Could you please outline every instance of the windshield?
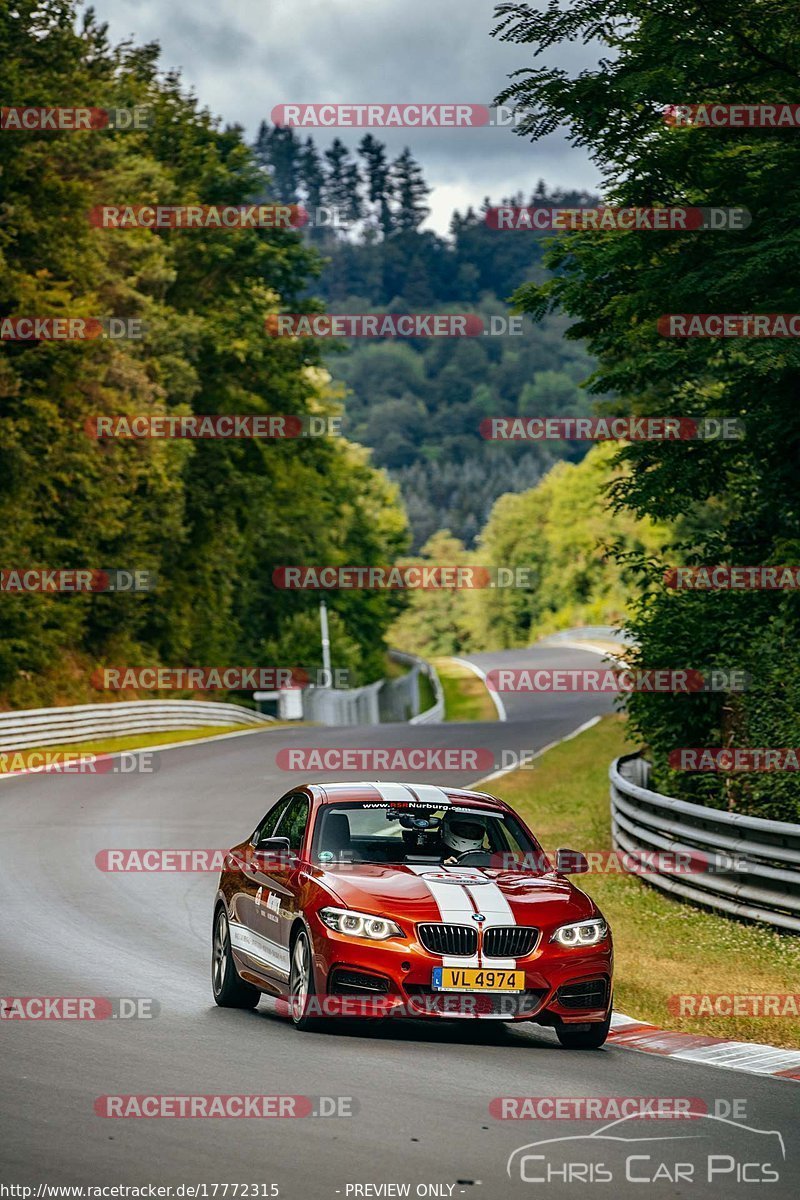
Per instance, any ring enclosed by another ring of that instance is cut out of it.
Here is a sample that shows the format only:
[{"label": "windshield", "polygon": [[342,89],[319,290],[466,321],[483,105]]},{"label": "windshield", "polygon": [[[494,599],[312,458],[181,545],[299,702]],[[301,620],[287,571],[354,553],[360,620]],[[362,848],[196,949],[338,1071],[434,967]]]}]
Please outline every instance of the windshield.
[{"label": "windshield", "polygon": [[423,804],[369,803],[340,803],[323,806],[317,822],[312,847],[312,859],[322,865],[339,863],[414,864],[439,864],[458,861],[465,855],[466,865],[499,869],[549,869],[542,862],[542,851],[510,813],[466,806],[437,807]]}]

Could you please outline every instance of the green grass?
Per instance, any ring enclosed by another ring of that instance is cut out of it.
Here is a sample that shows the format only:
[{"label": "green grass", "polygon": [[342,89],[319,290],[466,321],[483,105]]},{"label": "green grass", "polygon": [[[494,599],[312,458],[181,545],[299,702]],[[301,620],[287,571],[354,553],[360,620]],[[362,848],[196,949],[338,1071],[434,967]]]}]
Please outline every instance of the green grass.
[{"label": "green grass", "polygon": [[445,720],[450,721],[497,721],[497,712],[488,690],[482,680],[471,671],[450,658],[444,657],[432,660],[441,681],[445,699]]},{"label": "green grass", "polygon": [[[797,1048],[800,1044],[797,1020],[790,1017],[716,1016],[678,1017],[668,1009],[669,996],[684,993],[783,994],[797,992],[800,973],[800,938],[732,920],[674,900],[630,874],[589,873],[572,880],[595,900],[612,926],[615,945],[615,1006],[628,1015],[665,1028]],[[534,771],[518,771],[492,784],[491,790],[519,810],[549,853],[561,845],[584,852],[611,848],[608,771],[611,759],[632,748],[624,740],[624,721],[613,715],[577,737],[549,751],[537,761]]]},{"label": "green grass", "polygon": [[14,752],[0,753],[0,774],[25,766],[24,760],[27,755],[45,752],[49,754],[67,754],[74,756],[89,754],[101,754],[154,747],[178,742],[199,740],[225,733],[229,733],[252,729],[250,725],[221,725],[202,729],[161,731],[154,733],[141,733],[78,743],[50,745]]},{"label": "green grass", "polygon": [[419,681],[420,712],[424,712],[433,707],[436,701],[436,699],[432,684],[428,676],[421,672],[418,677]]}]

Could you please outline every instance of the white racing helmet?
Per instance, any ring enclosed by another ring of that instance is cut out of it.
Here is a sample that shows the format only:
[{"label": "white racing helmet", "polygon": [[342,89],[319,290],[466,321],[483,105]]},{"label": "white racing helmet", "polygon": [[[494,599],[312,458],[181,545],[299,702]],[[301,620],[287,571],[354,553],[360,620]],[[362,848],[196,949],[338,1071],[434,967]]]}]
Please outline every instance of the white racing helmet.
[{"label": "white racing helmet", "polygon": [[486,830],[484,821],[481,817],[470,814],[461,814],[449,813],[443,819],[441,829],[441,835],[443,843],[459,855],[482,848]]}]

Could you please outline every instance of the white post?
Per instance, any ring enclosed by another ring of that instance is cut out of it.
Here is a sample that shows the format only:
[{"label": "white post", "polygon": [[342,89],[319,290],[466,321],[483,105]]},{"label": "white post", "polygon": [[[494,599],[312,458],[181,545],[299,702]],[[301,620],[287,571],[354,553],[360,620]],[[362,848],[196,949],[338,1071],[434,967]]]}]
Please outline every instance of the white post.
[{"label": "white post", "polygon": [[326,602],[323,598],[320,602],[320,615],[321,637],[323,667],[325,686],[332,687],[333,683],[331,668],[330,647],[327,612]]}]

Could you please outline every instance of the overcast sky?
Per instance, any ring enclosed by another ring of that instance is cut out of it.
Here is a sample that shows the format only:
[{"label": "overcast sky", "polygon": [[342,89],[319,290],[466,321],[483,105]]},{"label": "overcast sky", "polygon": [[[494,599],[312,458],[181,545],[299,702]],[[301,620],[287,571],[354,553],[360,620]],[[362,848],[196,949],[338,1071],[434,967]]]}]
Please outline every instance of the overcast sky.
[{"label": "overcast sky", "polygon": [[[530,48],[492,39],[494,0],[225,0],[205,5],[194,0],[95,0],[94,8],[116,42],[130,36],[138,43],[155,40],[161,44],[164,68],[177,68],[203,104],[226,122],[243,124],[249,140],[276,104],[291,102],[466,102],[490,104],[513,70],[533,64]],[[541,176],[552,186],[598,188],[598,173],[584,153],[571,147],[560,133],[534,145],[505,128],[372,130],[394,155],[408,144],[433,189],[429,226],[445,232],[452,209],[531,190]],[[322,150],[338,135],[353,148],[365,130],[308,130]],[[586,48],[577,44],[559,52],[558,64],[574,71],[592,60]]]}]

